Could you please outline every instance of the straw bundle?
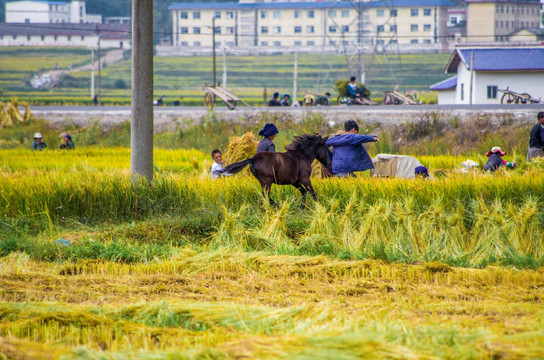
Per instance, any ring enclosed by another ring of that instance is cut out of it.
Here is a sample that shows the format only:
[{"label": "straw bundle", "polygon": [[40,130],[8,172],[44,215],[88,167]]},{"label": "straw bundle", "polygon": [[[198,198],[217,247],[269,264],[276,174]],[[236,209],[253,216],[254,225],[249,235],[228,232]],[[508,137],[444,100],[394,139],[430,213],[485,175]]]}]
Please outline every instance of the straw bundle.
[{"label": "straw bundle", "polygon": [[229,164],[244,160],[254,155],[256,151],[257,145],[258,143],[253,132],[246,132],[243,136],[239,137],[234,137],[230,138],[228,147],[227,151],[225,155],[225,161]]}]

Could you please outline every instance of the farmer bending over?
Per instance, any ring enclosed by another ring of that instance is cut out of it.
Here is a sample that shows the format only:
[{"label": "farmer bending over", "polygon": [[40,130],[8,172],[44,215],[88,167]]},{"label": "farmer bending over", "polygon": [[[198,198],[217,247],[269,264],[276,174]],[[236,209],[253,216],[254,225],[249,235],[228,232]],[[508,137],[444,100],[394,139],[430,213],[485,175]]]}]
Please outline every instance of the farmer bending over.
[{"label": "farmer bending over", "polygon": [[262,151],[275,152],[275,146],[273,142],[274,138],[275,138],[279,131],[275,125],[271,123],[267,123],[259,133],[260,136],[263,136],[263,139],[259,143],[257,147],[257,153]]},{"label": "farmer bending over", "polygon": [[508,162],[502,159],[503,156],[506,155],[506,152],[502,152],[499,147],[493,147],[490,151],[486,153],[488,160],[484,167],[485,171],[495,172],[499,168],[504,165],[508,168],[512,168],[516,167],[516,162]]},{"label": "farmer bending over", "polygon": [[347,120],[344,125],[346,133],[329,138],[326,144],[333,147],[332,166],[332,173],[338,177],[354,177],[354,172],[368,170],[374,168],[372,161],[362,144],[368,142],[375,142],[379,141],[378,137],[371,135],[357,135],[359,128],[358,124],[353,120]]}]

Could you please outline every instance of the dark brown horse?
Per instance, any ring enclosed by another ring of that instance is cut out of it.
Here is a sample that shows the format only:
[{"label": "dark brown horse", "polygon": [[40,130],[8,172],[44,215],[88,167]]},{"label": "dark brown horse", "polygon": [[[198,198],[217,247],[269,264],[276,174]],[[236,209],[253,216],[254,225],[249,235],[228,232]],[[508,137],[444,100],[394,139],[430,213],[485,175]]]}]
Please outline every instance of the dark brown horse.
[{"label": "dark brown horse", "polygon": [[271,204],[276,205],[274,201],[269,197],[270,191],[272,184],[285,185],[292,185],[298,189],[302,195],[302,204],[303,208],[308,190],[315,201],[317,199],[315,191],[312,186],[310,179],[313,161],[317,158],[325,167],[331,167],[331,161],[326,144],[328,137],[324,138],[319,135],[303,135],[295,137],[295,141],[284,148],[288,151],[283,153],[271,152],[260,152],[251,158],[226,166],[223,170],[224,173],[236,174],[248,165],[250,165],[250,170],[260,183],[263,191],[263,194],[268,197]]}]

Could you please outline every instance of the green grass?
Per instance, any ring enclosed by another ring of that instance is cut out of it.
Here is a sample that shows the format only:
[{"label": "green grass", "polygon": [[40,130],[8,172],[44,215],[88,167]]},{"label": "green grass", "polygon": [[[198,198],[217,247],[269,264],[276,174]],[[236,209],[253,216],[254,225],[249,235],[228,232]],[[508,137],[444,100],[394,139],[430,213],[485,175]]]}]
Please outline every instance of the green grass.
[{"label": "green grass", "polygon": [[[0,86],[3,90],[3,99],[15,98],[35,104],[90,104],[90,72],[73,72],[62,88],[37,91],[28,87],[24,89],[24,83],[36,73],[54,68],[57,61],[63,68],[70,64],[85,63],[90,56],[85,49],[66,49],[28,48],[20,52],[12,48],[0,49]],[[450,54],[432,54],[400,54],[400,65],[396,60],[391,70],[383,56],[367,56],[366,85],[373,93],[376,100],[381,99],[383,90],[394,90],[395,85],[394,76],[398,79],[401,90],[419,91],[421,97],[427,99],[428,86],[447,78],[443,71]],[[272,55],[268,56],[228,56],[228,87],[251,104],[263,104],[263,89],[267,88],[269,100],[275,90],[281,93],[291,93],[293,77],[293,55]],[[187,106],[202,105],[203,85],[212,83],[212,63],[209,57],[196,56],[192,57],[154,57],[154,87],[155,97],[165,96],[167,106],[183,96],[182,104]],[[330,91],[336,99],[333,88],[335,81],[353,75],[343,55],[299,54],[298,63],[298,87],[302,97],[303,91],[322,93]],[[130,58],[114,64],[108,65],[102,70],[103,99],[106,104],[128,105],[130,101],[130,91],[115,90],[115,81],[122,79],[128,86],[131,82]],[[222,61],[217,61],[217,79],[222,79]],[[433,101],[436,95],[425,101]]]}]

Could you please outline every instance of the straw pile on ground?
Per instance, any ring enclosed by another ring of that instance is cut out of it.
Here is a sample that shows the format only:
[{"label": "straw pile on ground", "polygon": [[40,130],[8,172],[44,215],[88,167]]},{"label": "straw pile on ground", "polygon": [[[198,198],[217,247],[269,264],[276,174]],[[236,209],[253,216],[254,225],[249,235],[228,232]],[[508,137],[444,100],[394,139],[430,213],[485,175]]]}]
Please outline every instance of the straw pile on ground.
[{"label": "straw pile on ground", "polygon": [[0,129],[6,127],[12,126],[17,122],[25,122],[35,119],[29,108],[29,103],[25,102],[22,102],[19,104],[25,107],[25,112],[24,114],[18,109],[19,103],[15,98],[11,103],[6,103],[0,102]]}]

